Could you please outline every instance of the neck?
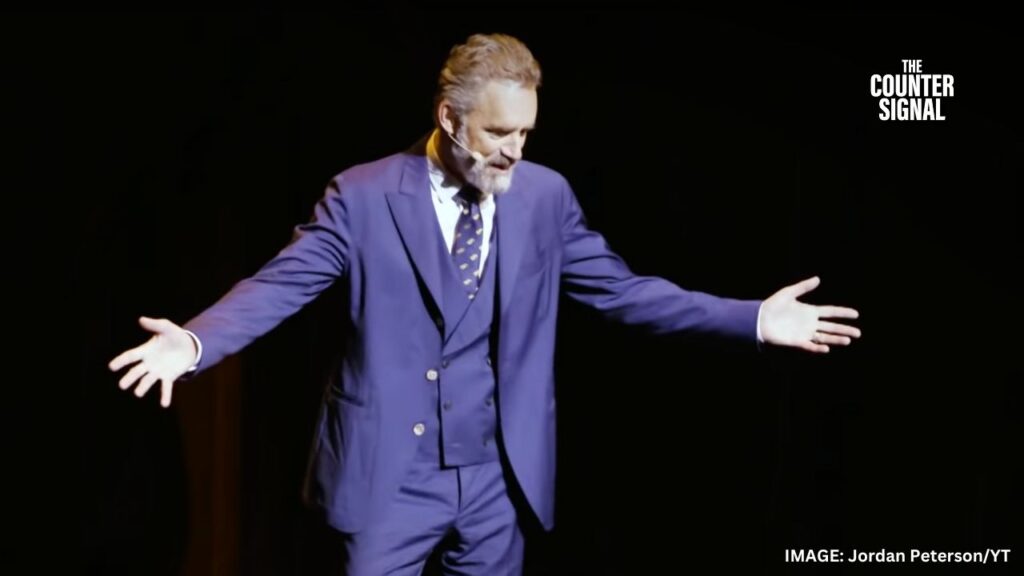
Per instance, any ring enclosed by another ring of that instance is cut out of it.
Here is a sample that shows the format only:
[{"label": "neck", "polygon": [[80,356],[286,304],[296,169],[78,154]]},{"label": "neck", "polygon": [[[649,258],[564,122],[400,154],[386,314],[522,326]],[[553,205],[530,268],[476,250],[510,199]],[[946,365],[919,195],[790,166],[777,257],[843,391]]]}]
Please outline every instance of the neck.
[{"label": "neck", "polygon": [[465,185],[466,179],[463,173],[458,167],[458,160],[455,156],[453,150],[454,144],[442,133],[440,129],[435,129],[431,141],[431,145],[442,168],[451,176],[461,184]]}]

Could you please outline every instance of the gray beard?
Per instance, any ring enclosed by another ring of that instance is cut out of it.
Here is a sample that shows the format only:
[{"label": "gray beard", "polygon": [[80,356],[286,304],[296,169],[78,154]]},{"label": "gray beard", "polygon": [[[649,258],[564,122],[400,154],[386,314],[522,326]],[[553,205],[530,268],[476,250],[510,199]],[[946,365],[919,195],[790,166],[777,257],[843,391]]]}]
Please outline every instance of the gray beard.
[{"label": "gray beard", "polygon": [[510,188],[513,175],[515,170],[515,165],[505,174],[487,174],[486,170],[487,166],[485,163],[478,163],[467,155],[467,160],[472,164],[465,176],[468,183],[476,187],[486,195],[500,195],[506,192]]},{"label": "gray beard", "polygon": [[[453,146],[452,151],[457,160],[464,165],[468,164],[469,168],[464,175],[466,182],[479,189],[485,195],[501,195],[509,189],[515,169],[515,165],[505,174],[490,175],[486,173],[487,162],[477,162],[470,153],[459,146]],[[463,123],[457,134],[460,142],[465,142],[467,134],[466,127]]]}]

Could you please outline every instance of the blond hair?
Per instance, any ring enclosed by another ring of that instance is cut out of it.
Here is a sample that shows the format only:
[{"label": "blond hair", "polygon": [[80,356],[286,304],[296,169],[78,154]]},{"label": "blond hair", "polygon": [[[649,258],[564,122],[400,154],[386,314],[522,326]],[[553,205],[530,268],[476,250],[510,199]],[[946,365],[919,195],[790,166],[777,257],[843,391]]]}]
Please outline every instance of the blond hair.
[{"label": "blond hair", "polygon": [[536,88],[540,86],[541,72],[539,65],[525,44],[511,36],[503,34],[473,34],[464,44],[453,46],[439,76],[434,102],[435,111],[442,100],[449,100],[458,115],[463,116],[471,110],[481,89],[490,81],[513,81],[527,88]]}]

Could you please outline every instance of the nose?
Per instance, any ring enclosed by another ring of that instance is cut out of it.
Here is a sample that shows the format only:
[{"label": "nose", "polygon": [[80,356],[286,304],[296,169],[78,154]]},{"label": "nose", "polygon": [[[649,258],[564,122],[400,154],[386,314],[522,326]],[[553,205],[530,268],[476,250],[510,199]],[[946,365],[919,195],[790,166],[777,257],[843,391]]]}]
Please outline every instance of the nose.
[{"label": "nose", "polygon": [[501,150],[503,155],[512,162],[518,162],[522,157],[522,151],[525,144],[525,135],[515,134],[510,136],[509,142],[504,145]]}]

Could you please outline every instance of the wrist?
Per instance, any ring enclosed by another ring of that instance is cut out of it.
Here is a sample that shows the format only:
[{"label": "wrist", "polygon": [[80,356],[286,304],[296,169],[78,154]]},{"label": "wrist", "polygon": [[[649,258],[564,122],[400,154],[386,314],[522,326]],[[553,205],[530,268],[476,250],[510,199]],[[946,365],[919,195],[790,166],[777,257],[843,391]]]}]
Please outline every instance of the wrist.
[{"label": "wrist", "polygon": [[194,356],[190,367],[186,372],[193,372],[197,370],[202,358],[202,345],[201,341],[196,334],[191,331],[186,329],[185,332],[189,337],[193,345]]}]

